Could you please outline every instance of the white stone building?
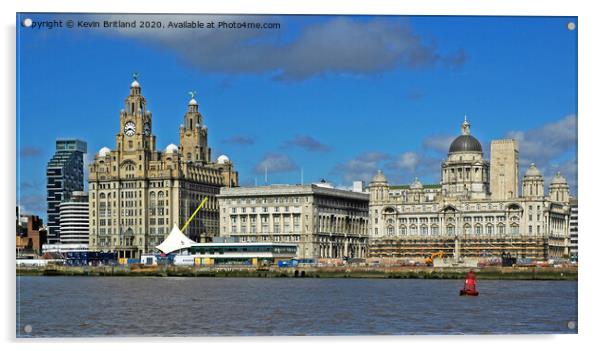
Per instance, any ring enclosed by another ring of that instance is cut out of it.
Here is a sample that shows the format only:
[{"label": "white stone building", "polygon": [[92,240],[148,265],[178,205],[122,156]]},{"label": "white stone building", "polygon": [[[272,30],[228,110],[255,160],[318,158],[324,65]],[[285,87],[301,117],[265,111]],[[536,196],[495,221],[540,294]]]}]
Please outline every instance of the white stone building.
[{"label": "white stone building", "polygon": [[578,260],[578,202],[576,198],[571,198],[570,203],[570,220],[569,224],[570,240],[570,255],[572,260]]},{"label": "white stone building", "polygon": [[569,187],[565,178],[558,173],[552,180],[548,188],[548,194],[544,194],[544,178],[533,163],[522,178],[522,193],[518,195],[518,145],[513,139],[493,141],[491,153],[492,165],[484,158],[481,144],[470,132],[470,125],[466,119],[462,124],[462,134],[451,143],[447,159],[441,165],[441,184],[424,185],[417,179],[410,185],[390,185],[380,169],[370,183],[370,234],[371,255],[379,257],[414,257],[427,255],[431,252],[441,250],[450,255],[453,251],[455,238],[460,239],[463,256],[497,256],[506,250],[517,257],[542,258],[566,258],[569,254]]},{"label": "white stone building", "polygon": [[329,258],[363,258],[367,256],[368,233],[368,194],[360,192],[335,189],[322,184],[304,185],[278,185],[232,188],[222,188],[218,196],[220,215],[221,236],[236,237],[242,242],[258,242],[293,243],[298,245],[297,257],[310,259]]},{"label": "white stone building", "polygon": [[[153,133],[153,114],[147,108],[147,100],[142,94],[142,88],[136,77],[130,86],[130,91],[124,102],[124,107],[114,121],[119,128],[115,136],[115,148],[102,147],[89,167],[88,183],[90,220],[90,250],[118,252],[119,258],[139,258],[142,253],[151,252],[166,238],[174,224],[182,226],[206,196],[208,202],[186,229],[186,233],[192,240],[205,242],[218,235],[219,225],[219,214],[216,196],[222,186],[237,186],[238,174],[229,158],[223,155],[212,161],[210,148],[208,144],[208,129],[200,112],[198,103],[193,94],[187,105],[179,131],[179,145],[170,144],[163,150],[157,149],[156,137]],[[174,116],[165,116],[174,120]]]},{"label": "white stone building", "polygon": [[86,192],[78,191],[74,191],[69,200],[61,202],[59,206],[60,240],[60,244],[89,244],[89,210],[88,195]]}]

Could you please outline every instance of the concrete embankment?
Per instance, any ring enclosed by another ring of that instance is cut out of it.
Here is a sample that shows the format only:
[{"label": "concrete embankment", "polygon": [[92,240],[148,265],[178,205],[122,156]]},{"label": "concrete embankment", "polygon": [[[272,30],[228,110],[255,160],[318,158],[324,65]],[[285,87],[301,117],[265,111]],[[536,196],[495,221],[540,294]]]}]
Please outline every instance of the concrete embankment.
[{"label": "concrete embankment", "polygon": [[[360,278],[403,279],[463,279],[469,268],[401,267],[306,267],[284,268],[273,267],[264,269],[252,267],[193,267],[171,266],[139,267],[117,266],[89,267],[77,267],[55,266],[53,267],[17,267],[16,275],[47,276],[133,276],[186,277],[251,277],[274,278],[282,277],[317,278]],[[500,280],[504,279],[527,280],[577,280],[577,267],[484,267],[475,270],[479,279]]]}]

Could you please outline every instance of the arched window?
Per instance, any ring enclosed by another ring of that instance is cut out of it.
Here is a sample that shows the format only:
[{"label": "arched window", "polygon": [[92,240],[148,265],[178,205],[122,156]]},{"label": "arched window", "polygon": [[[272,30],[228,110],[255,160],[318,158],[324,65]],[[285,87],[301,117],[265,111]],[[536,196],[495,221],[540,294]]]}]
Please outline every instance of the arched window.
[{"label": "arched window", "polygon": [[439,235],[439,229],[437,225],[433,225],[431,228],[431,235],[435,236]]},{"label": "arched window", "polygon": [[410,235],[417,235],[417,227],[416,225],[412,225],[410,228]]},{"label": "arched window", "polygon": [[400,235],[405,235],[403,236],[407,235],[407,230],[406,226],[403,225],[399,227],[400,229]]},{"label": "arched window", "polygon": [[447,235],[453,235],[451,236],[455,235],[455,226],[451,225],[448,225],[447,228]]},{"label": "arched window", "polygon": [[394,228],[393,226],[389,226],[388,228],[387,226],[387,233],[389,236],[393,236],[395,234],[394,232]]},{"label": "arched window", "polygon": [[478,235],[482,234],[482,226],[480,224],[476,224],[475,227],[475,234]]},{"label": "arched window", "polygon": [[499,225],[498,223],[497,230],[497,234],[500,235],[505,235],[505,228],[504,224],[500,223]]},{"label": "arched window", "polygon": [[471,234],[471,228],[470,224],[465,224],[464,227],[464,234],[467,235]]}]

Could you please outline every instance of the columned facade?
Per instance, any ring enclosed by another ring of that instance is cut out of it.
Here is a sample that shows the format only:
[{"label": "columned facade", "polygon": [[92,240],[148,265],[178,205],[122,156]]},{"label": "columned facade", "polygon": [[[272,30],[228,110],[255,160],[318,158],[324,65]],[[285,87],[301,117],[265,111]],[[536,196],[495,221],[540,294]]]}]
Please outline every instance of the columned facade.
[{"label": "columned facade", "polygon": [[188,104],[180,130],[180,145],[169,144],[165,150],[156,150],[156,136],[152,133],[153,115],[147,108],[147,102],[141,91],[140,83],[135,79],[130,86],[130,92],[120,113],[119,126],[114,150],[103,147],[96,155],[89,172],[90,246],[92,250],[117,251],[120,258],[137,258],[142,253],[155,251],[155,247],[168,235],[173,225],[182,226],[204,198],[208,197],[207,203],[190,224],[184,233],[196,241],[208,241],[219,234],[219,214],[216,196],[222,186],[237,186],[238,176],[231,161],[225,156],[220,156],[217,162],[210,162],[210,149],[207,144],[207,128],[199,111],[197,101],[192,97]]},{"label": "columned facade", "polygon": [[[470,135],[470,125],[466,119],[462,124],[462,134],[451,143],[447,159],[442,165],[441,184],[424,185],[416,179],[410,185],[390,185],[382,172],[378,171],[369,185],[370,197],[370,225],[369,234],[373,256],[423,257],[435,251],[453,251],[454,243],[459,240],[464,256],[486,256],[500,253],[506,250],[519,257],[540,259],[549,258],[567,258],[569,254],[569,189],[566,180],[559,174],[551,181],[548,194],[544,194],[544,179],[533,163],[529,168],[522,179],[522,194],[513,194],[518,185],[514,185],[514,168],[518,158],[518,150],[515,143],[503,140],[504,147],[492,147],[492,158],[509,163],[504,176],[507,180],[495,198],[489,190],[489,162],[483,158],[482,148],[478,140]],[[498,149],[506,155],[496,155]]]},{"label": "columned facade", "polygon": [[255,187],[223,188],[218,196],[221,214],[221,231],[224,236],[236,237],[242,242],[284,242],[298,245],[297,257],[310,259],[329,258],[362,258],[367,256],[368,207],[368,194],[330,188],[325,186],[312,184],[313,185],[276,185]]}]

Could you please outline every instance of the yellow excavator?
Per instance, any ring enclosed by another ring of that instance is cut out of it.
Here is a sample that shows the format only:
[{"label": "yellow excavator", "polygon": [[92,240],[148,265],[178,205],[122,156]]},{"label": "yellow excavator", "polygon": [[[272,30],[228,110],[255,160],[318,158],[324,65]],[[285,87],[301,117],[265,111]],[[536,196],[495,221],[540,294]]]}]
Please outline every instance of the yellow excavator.
[{"label": "yellow excavator", "polygon": [[425,259],[424,262],[427,266],[432,266],[435,258],[439,258],[443,259],[444,255],[444,253],[443,251],[440,251],[433,253]]}]

